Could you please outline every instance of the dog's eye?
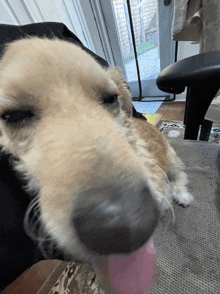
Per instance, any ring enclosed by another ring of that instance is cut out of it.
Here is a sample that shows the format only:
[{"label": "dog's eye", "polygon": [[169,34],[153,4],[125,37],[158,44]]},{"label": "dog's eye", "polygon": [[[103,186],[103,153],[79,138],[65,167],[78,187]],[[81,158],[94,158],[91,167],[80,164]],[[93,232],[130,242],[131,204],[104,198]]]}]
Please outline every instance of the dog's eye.
[{"label": "dog's eye", "polygon": [[118,95],[110,95],[112,96],[108,96],[104,97],[103,102],[103,104],[113,104],[118,102]]},{"label": "dog's eye", "polygon": [[8,111],[4,113],[1,117],[1,119],[8,123],[17,123],[24,122],[29,119],[33,117],[35,115],[29,110],[19,110],[15,111]]}]

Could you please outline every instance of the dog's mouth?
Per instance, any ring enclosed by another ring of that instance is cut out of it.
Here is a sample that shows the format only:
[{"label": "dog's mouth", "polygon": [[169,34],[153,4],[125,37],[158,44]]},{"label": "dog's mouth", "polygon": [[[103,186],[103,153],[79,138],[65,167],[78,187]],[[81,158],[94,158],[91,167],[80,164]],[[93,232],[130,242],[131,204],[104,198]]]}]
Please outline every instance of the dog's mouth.
[{"label": "dog's mouth", "polygon": [[[126,255],[136,251],[148,240],[158,221],[158,213],[157,206],[150,191],[147,186],[142,190],[141,188],[138,195],[133,193],[132,189],[113,189],[110,187],[105,187],[99,188],[99,192],[91,190],[91,195],[86,195],[90,192],[84,193],[86,198],[82,198],[81,208],[85,209],[85,204],[84,200],[92,198],[96,209],[90,209],[91,205],[87,207],[88,212],[81,211],[76,221],[72,223],[76,231],[77,237],[88,254],[87,257],[96,256]],[[26,212],[24,220],[24,228],[28,236],[35,242],[45,259],[56,259],[68,261],[73,261],[77,263],[88,263],[88,260],[84,260],[81,254],[77,257],[67,243],[69,250],[65,251],[65,247],[61,247],[57,239],[52,235],[45,226],[45,222],[42,218],[42,214],[40,202],[40,191],[33,191],[35,192]],[[118,198],[122,197],[122,203],[117,203],[112,207],[122,207],[121,210],[111,210],[111,201],[103,201],[103,195],[109,199],[118,191]],[[20,162],[18,157],[13,155],[9,157],[10,165],[14,166]],[[95,198],[102,199],[100,203],[108,203],[105,205],[96,205]],[[110,195],[105,195],[107,190]],[[97,193],[102,195],[98,198]],[[88,223],[90,225],[87,231]],[[127,208],[122,208],[126,205]],[[145,185],[142,183],[141,187]],[[120,196],[122,193],[124,196]]]},{"label": "dog's mouth", "polygon": [[56,259],[66,261],[74,261],[72,262],[83,264],[84,261],[75,256],[71,254],[66,253],[63,249],[59,248],[58,244],[50,234],[46,230],[41,220],[41,215],[40,208],[38,200],[40,200],[36,196],[30,203],[26,212],[24,220],[24,228],[27,234],[36,244],[40,250],[42,255],[46,259]]},{"label": "dog's mouth", "polygon": [[19,158],[13,155],[12,154],[9,158],[9,163],[12,167],[16,165],[20,160]]},{"label": "dog's mouth", "polygon": [[[97,231],[92,230],[92,232],[85,232],[88,240],[93,240],[92,246],[88,246],[91,244],[79,238],[84,246],[88,251],[88,255],[86,260],[83,259],[83,256],[79,257],[72,252],[65,252],[65,248],[61,248],[57,242],[44,226],[44,222],[42,221],[41,208],[39,202],[39,197],[37,194],[32,200],[27,208],[24,220],[24,228],[28,236],[36,243],[42,254],[45,259],[56,259],[68,261],[71,261],[82,264],[87,264],[90,262],[89,259],[95,256],[104,256],[121,255],[125,256],[130,255],[131,252],[135,252],[141,246],[137,245],[131,250],[125,250],[125,249],[118,251],[118,247],[122,241],[124,247],[127,243],[127,238],[123,239],[124,235],[119,234],[122,240],[118,239],[115,240],[117,248],[112,248],[112,244],[114,245],[114,243],[108,244],[103,243],[105,239],[105,233],[103,236],[101,231],[101,236],[96,240],[103,239],[103,242],[100,242],[98,249],[94,250],[94,235],[97,235]],[[111,250],[106,251],[110,245]],[[144,237],[143,241],[144,240],[148,240]],[[135,240],[135,244],[137,243]]]}]

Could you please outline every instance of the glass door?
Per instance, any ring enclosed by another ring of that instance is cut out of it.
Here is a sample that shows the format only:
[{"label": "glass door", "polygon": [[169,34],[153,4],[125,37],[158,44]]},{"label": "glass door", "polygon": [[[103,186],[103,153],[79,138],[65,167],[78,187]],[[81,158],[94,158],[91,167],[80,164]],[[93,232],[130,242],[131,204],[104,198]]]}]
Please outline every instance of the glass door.
[{"label": "glass door", "polygon": [[[174,62],[175,43],[171,38],[171,28],[173,13],[173,1],[159,0],[99,0],[101,5],[107,31],[116,65],[122,67],[133,96],[134,100],[140,100],[144,101],[153,100],[172,100],[174,95],[170,95],[159,90],[156,85],[156,79],[162,69]],[[120,55],[120,62],[118,61]]]}]

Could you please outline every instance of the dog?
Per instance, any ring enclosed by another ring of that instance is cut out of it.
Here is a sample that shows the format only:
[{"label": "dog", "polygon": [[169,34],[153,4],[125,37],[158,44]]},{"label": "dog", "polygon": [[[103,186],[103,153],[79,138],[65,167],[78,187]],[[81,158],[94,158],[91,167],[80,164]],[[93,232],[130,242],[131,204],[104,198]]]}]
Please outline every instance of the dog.
[{"label": "dog", "polygon": [[126,255],[136,251],[150,238],[159,220],[172,206],[172,199],[184,206],[188,206],[194,199],[187,189],[187,176],[184,172],[183,164],[167,141],[157,129],[146,121],[132,118],[132,98],[126,82],[117,67],[104,68],[95,59],[77,45],[55,38],[50,39],[34,37],[28,37],[13,42],[7,45],[0,63],[0,126],[2,134],[0,144],[6,153],[11,154],[14,168],[27,183],[25,190],[32,196],[32,200],[26,212],[24,222],[26,233],[37,242],[45,258],[51,258],[56,250],[63,253],[64,259],[82,262],[98,270],[99,265],[110,255]]}]

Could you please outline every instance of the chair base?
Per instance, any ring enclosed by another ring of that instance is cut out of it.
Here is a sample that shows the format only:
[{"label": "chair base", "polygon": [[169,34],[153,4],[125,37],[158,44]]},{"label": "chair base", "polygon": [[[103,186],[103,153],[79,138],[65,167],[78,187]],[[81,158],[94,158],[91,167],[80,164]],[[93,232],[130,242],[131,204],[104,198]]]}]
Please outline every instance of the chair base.
[{"label": "chair base", "polygon": [[[210,136],[211,130],[213,123],[214,122],[204,119],[202,122],[201,126],[201,130],[199,140],[202,141],[208,141]],[[199,125],[198,125],[192,127],[186,126],[185,130],[184,139],[193,140],[197,140],[198,138],[199,129]]]},{"label": "chair base", "polygon": [[204,119],[201,126],[201,131],[199,140],[202,141],[208,141],[209,139],[209,135],[210,137],[211,130],[213,123],[214,122]]}]

